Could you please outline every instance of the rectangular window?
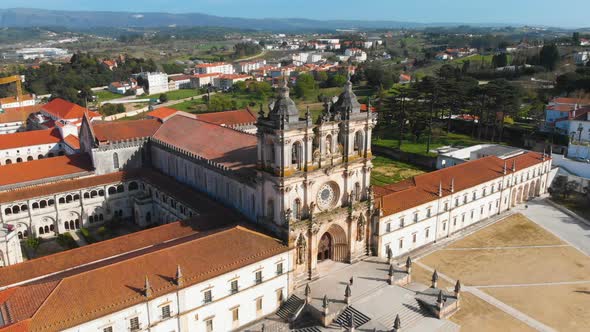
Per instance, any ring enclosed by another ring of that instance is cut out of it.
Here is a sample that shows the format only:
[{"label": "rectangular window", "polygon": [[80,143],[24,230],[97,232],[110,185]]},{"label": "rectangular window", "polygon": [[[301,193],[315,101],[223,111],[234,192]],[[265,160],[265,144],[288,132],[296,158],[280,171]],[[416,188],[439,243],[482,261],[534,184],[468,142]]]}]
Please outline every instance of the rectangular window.
[{"label": "rectangular window", "polygon": [[466,194],[465,196],[464,194],[463,199],[463,203],[466,204],[468,199]]},{"label": "rectangular window", "polygon": [[168,318],[172,317],[171,316],[170,306],[168,305],[161,307],[162,315],[162,317],[163,319]]},{"label": "rectangular window", "polygon": [[[453,220],[453,226],[456,226],[457,221],[457,217],[454,217]],[[443,229],[444,231],[444,228]]]},{"label": "rectangular window", "polygon": [[444,211],[448,211],[448,202],[445,202],[444,205]]},{"label": "rectangular window", "polygon": [[135,318],[131,318],[129,322],[131,332],[132,331],[136,331],[140,330],[139,318],[137,317],[133,317]]},{"label": "rectangular window", "polygon": [[418,220],[418,213],[416,213],[418,212],[414,213],[414,222],[417,222]]},{"label": "rectangular window", "polygon": [[455,206],[456,208],[459,204],[459,200],[457,197],[455,200]]},{"label": "rectangular window", "polygon": [[470,215],[470,219],[473,220],[474,216],[474,210],[471,210]]},{"label": "rectangular window", "polygon": [[283,290],[282,288],[277,290],[276,291],[277,307],[279,307],[282,303],[284,299],[283,296]]},{"label": "rectangular window", "polygon": [[256,310],[258,311],[262,311],[263,307],[263,298],[257,298],[256,301]]},{"label": "rectangular window", "polygon": [[428,239],[429,235],[429,228],[426,228],[425,231],[425,238]]},{"label": "rectangular window", "polygon": [[462,224],[465,220],[465,214],[462,214]]},{"label": "rectangular window", "polygon": [[484,211],[484,206],[481,206],[480,210],[480,214],[483,215]]},{"label": "rectangular window", "polygon": [[399,248],[402,249],[403,249],[403,238],[401,239],[399,239]]},{"label": "rectangular window", "polygon": [[210,290],[206,290],[203,294],[203,301],[204,303],[208,303],[212,302],[212,291]]},{"label": "rectangular window", "polygon": [[113,332],[113,330],[112,326],[110,326],[105,328],[104,327],[103,332]]},{"label": "rectangular window", "polygon": [[442,224],[443,228],[442,226],[444,232],[446,229],[446,222],[443,222],[443,226]]},{"label": "rectangular window", "polygon": [[255,283],[258,284],[262,283],[262,271],[257,271],[255,274]]},{"label": "rectangular window", "polygon": [[213,318],[212,318],[205,320],[206,330],[206,332],[213,332]]},{"label": "rectangular window", "polygon": [[431,208],[428,208],[427,211],[427,216],[428,218],[431,217]]},{"label": "rectangular window", "polygon": [[276,274],[279,275],[283,274],[283,263],[278,263],[276,266]]},{"label": "rectangular window", "polygon": [[232,312],[232,320],[233,322],[237,322],[239,319],[239,308],[235,308],[231,310]]},{"label": "rectangular window", "polygon": [[413,243],[416,243],[417,238],[417,234],[415,233],[413,233],[412,236]]},{"label": "rectangular window", "polygon": [[390,223],[386,223],[386,232],[391,232],[391,225]]},{"label": "rectangular window", "polygon": [[492,203],[489,203],[489,207],[488,210],[491,211],[492,209]]},{"label": "rectangular window", "polygon": [[476,200],[477,196],[476,192],[473,192],[473,195],[472,200]]},{"label": "rectangular window", "polygon": [[235,280],[231,281],[231,291],[230,289],[231,294],[234,294],[238,292],[238,280]]},{"label": "rectangular window", "polygon": [[496,208],[499,207],[499,200],[496,200],[496,205],[495,203]]}]

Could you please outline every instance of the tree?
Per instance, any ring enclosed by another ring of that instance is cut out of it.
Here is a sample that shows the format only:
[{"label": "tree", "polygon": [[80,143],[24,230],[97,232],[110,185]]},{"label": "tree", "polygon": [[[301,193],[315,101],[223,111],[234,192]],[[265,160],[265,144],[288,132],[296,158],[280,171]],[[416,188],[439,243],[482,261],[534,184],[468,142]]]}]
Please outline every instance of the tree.
[{"label": "tree", "polygon": [[383,89],[388,90],[396,83],[399,77],[399,72],[395,71],[390,67],[375,63],[368,66],[365,70],[365,75],[369,85],[374,88],[383,87]]},{"label": "tree", "polygon": [[347,81],[347,77],[341,74],[335,74],[337,75],[332,75],[328,80],[328,86],[333,87],[342,87]]},{"label": "tree", "polygon": [[168,101],[169,100],[167,94],[165,93],[161,93],[163,94],[160,94],[159,98],[158,98],[160,102],[160,103],[164,103]]},{"label": "tree", "polygon": [[573,46],[577,46],[580,45],[580,33],[578,32],[573,32],[572,37],[572,42]]},{"label": "tree", "polygon": [[220,94],[216,94],[212,96],[211,96],[208,110],[211,112],[216,112],[237,109],[237,105],[234,99],[233,99],[226,95]]},{"label": "tree", "polygon": [[494,55],[492,59],[492,65],[496,68],[506,67],[508,64],[508,57],[506,53],[499,53],[501,54]]},{"label": "tree", "polygon": [[548,45],[544,45],[541,50],[539,54],[540,64],[548,70],[553,71],[556,67],[560,57],[558,49],[555,44],[550,44]]},{"label": "tree", "polygon": [[315,88],[315,81],[313,77],[309,74],[301,74],[297,77],[297,81],[295,85],[295,93],[297,97],[302,98],[303,98],[309,95]]},{"label": "tree", "polygon": [[328,79],[328,74],[324,71],[317,71],[315,74],[315,80],[319,82],[326,82]]},{"label": "tree", "polygon": [[42,239],[38,237],[31,236],[26,239],[25,244],[27,248],[31,249],[33,256],[35,256],[40,245],[42,241]]}]

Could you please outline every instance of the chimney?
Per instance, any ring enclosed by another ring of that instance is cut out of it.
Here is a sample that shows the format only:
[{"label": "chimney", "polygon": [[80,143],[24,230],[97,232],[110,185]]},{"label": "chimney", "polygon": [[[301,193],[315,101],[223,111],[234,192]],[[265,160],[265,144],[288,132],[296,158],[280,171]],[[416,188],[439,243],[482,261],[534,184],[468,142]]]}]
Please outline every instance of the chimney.
[{"label": "chimney", "polygon": [[182,273],[180,265],[177,265],[177,269],[176,273],[175,278],[176,285],[180,287],[183,286],[184,282],[184,277]]},{"label": "chimney", "polygon": [[454,193],[455,189],[455,179],[456,178],[452,177],[451,182],[451,188],[450,186],[451,193]]},{"label": "chimney", "polygon": [[513,160],[512,168],[512,172],[515,172],[516,170],[516,160]]},{"label": "chimney", "polygon": [[508,174],[507,173],[507,163],[508,162],[504,161],[503,172],[504,175]]},{"label": "chimney", "polygon": [[438,194],[439,197],[442,197],[442,179],[439,183]]},{"label": "chimney", "polygon": [[148,298],[151,297],[152,293],[152,288],[151,288],[149,280],[147,275],[145,276],[144,291],[144,296]]},{"label": "chimney", "polygon": [[412,261],[410,256],[409,255],[406,261],[406,271],[409,276],[411,274],[412,266]]}]

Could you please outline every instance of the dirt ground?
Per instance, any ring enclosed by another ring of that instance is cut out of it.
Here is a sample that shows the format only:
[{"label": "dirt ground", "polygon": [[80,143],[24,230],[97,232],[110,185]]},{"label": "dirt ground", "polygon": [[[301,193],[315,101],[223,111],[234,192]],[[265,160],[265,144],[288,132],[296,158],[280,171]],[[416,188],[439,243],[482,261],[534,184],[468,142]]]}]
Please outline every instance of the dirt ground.
[{"label": "dirt ground", "polygon": [[[452,278],[460,280],[466,286],[474,286],[499,285],[500,287],[482,287],[478,288],[504,303],[557,330],[570,331],[590,331],[590,282],[570,285],[527,285],[541,283],[583,281],[590,281],[590,257],[568,245],[552,234],[521,215],[514,215],[431,254],[418,261]],[[463,292],[462,308],[450,319],[462,326],[461,331],[522,331],[531,330],[528,326],[488,303],[467,292]],[[419,282],[430,285],[430,274],[418,267],[413,277]],[[510,285],[515,287],[502,287]]]},{"label": "dirt ground", "polygon": [[588,280],[590,276],[590,258],[573,248],[569,247],[552,247],[548,248],[537,248],[494,250],[440,250],[420,260],[424,264],[436,269],[451,277],[469,285],[496,285],[534,283]]},{"label": "dirt ground", "polygon": [[461,332],[495,332],[500,331],[507,332],[536,331],[527,325],[509,315],[497,308],[469,293],[463,293],[461,300],[461,309],[449,319],[461,326]]},{"label": "dirt ground", "polygon": [[[425,285],[430,286],[431,284],[432,272],[429,271],[421,267],[416,264],[412,264],[412,281],[415,282],[421,283]],[[454,285],[439,277],[438,284],[438,288],[446,288],[453,287]]]},{"label": "dirt ground", "polygon": [[472,248],[485,247],[508,246],[548,245],[564,244],[565,243],[549,232],[538,226],[520,214],[516,214],[465,238],[450,245],[449,248]]},{"label": "dirt ground", "polygon": [[490,288],[482,290],[509,305],[536,319],[549,326],[561,331],[590,331],[590,311],[588,307],[590,304],[590,282],[586,284],[566,285],[538,286],[512,288]]}]

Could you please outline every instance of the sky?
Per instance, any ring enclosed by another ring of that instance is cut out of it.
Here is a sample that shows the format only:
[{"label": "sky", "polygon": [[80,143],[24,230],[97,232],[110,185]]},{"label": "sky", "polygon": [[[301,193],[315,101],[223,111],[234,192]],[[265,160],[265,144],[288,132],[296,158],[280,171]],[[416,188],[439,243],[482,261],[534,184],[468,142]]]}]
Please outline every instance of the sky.
[{"label": "sky", "polygon": [[428,23],[495,23],[540,25],[566,27],[590,27],[588,16],[588,0],[406,0],[224,0],[145,0],[139,1],[99,0],[0,0],[0,8],[10,8],[21,7],[66,10],[100,10],[142,12],[204,13],[213,15],[252,18],[280,18],[339,19],[382,20]]}]

